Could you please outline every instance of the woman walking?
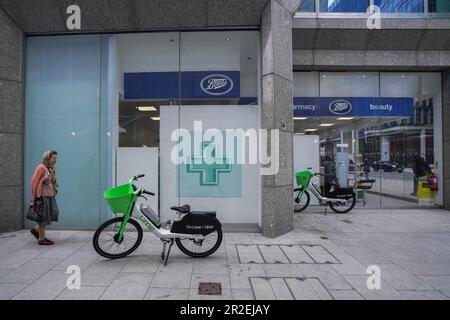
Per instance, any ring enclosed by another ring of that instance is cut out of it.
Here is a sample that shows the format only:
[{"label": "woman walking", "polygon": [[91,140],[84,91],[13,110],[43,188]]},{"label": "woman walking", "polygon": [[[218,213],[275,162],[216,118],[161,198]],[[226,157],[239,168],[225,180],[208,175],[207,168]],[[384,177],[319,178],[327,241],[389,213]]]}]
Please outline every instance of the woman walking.
[{"label": "woman walking", "polygon": [[51,150],[43,153],[42,163],[37,166],[32,176],[31,182],[32,197],[31,206],[39,199],[43,202],[43,213],[42,220],[38,222],[38,225],[30,231],[37,239],[39,245],[51,245],[55,243],[45,237],[45,227],[54,221],[58,221],[59,212],[55,197],[57,193],[57,186],[58,188],[56,177],[55,168],[57,160],[57,151]]}]

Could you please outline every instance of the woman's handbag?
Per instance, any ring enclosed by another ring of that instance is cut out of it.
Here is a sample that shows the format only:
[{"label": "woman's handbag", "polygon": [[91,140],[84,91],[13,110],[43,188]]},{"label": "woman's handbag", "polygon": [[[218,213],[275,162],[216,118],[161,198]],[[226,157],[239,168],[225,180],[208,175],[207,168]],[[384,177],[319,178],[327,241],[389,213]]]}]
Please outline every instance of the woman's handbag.
[{"label": "woman's handbag", "polygon": [[36,199],[36,202],[35,200],[34,205],[30,205],[26,216],[27,219],[32,221],[39,222],[43,220],[42,218],[43,216],[43,203],[41,199]]}]

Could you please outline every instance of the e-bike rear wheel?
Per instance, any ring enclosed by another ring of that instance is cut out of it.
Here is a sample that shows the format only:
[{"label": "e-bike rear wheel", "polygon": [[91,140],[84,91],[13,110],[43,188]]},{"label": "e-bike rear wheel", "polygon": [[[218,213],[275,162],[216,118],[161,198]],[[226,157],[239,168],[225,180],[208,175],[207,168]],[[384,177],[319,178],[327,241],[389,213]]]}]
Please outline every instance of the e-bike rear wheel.
[{"label": "e-bike rear wheel", "polygon": [[344,197],[340,197],[338,198],[343,198],[343,200],[347,200],[345,204],[341,204],[340,202],[331,202],[329,203],[329,207],[335,212],[340,214],[344,214],[347,213],[353,209],[356,203],[356,195],[353,191]]},{"label": "e-bike rear wheel", "polygon": [[205,239],[199,240],[184,238],[183,239],[177,238],[175,241],[179,249],[185,254],[189,256],[198,258],[208,256],[215,252],[220,246],[222,241],[222,230],[219,228],[210,233],[203,238]]}]

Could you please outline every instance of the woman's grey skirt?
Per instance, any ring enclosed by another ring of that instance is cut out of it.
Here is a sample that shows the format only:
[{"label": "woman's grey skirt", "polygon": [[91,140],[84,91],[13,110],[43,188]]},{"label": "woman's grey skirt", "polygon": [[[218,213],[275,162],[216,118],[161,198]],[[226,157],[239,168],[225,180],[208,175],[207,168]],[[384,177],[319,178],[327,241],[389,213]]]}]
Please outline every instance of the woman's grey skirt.
[{"label": "woman's grey skirt", "polygon": [[52,222],[56,222],[58,221],[59,211],[55,197],[42,197],[43,205],[43,220],[39,222],[39,225],[42,226],[50,225]]}]

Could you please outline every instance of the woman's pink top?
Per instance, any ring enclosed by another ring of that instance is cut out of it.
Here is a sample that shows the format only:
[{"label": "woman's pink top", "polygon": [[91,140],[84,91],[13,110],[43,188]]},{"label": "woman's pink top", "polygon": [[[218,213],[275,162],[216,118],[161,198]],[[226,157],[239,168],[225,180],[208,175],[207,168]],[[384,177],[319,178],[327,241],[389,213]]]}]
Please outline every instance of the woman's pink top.
[{"label": "woman's pink top", "polygon": [[56,195],[56,191],[54,186],[51,180],[51,176],[49,171],[45,165],[41,164],[37,166],[34,172],[31,180],[32,198],[33,203],[37,198],[44,197],[52,197]]}]

